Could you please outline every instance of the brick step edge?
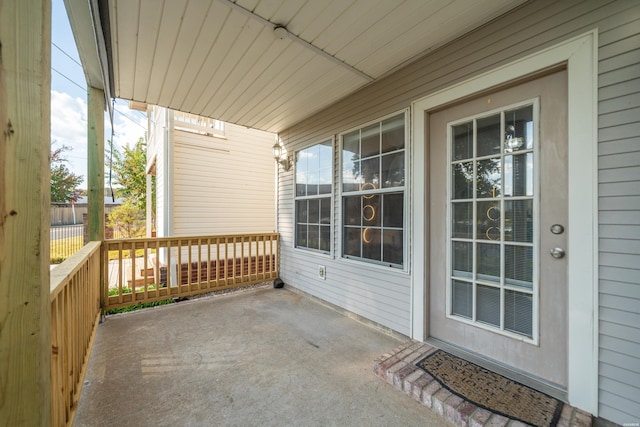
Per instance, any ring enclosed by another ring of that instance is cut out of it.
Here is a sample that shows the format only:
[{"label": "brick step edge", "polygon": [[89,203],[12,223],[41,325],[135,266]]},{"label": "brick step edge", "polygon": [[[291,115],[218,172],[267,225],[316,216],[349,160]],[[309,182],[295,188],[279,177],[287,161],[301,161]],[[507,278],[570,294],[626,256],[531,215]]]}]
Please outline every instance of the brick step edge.
[{"label": "brick step edge", "polygon": [[[448,421],[460,427],[514,427],[527,426],[527,424],[506,417],[478,407],[443,388],[432,376],[416,366],[416,362],[437,350],[430,345],[414,341],[407,341],[374,360],[373,365],[374,374],[428,408]],[[592,416],[586,412],[568,405],[564,404],[558,427],[585,427],[592,426]]]}]

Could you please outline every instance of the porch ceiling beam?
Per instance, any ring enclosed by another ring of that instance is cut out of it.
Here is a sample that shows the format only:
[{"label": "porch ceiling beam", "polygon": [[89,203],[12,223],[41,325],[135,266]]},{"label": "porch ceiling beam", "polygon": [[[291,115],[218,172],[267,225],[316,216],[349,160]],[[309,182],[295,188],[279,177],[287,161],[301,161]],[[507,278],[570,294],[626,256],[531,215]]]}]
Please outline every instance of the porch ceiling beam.
[{"label": "porch ceiling beam", "polygon": [[272,22],[237,4],[230,0],[217,0],[220,2],[225,4],[234,10],[263,24],[266,27],[270,27],[275,31],[278,27],[281,32],[278,36],[282,38],[286,38],[296,43],[318,55],[344,68],[370,82],[375,80],[375,78],[321,49],[309,42],[299,37],[288,31],[284,25]]}]

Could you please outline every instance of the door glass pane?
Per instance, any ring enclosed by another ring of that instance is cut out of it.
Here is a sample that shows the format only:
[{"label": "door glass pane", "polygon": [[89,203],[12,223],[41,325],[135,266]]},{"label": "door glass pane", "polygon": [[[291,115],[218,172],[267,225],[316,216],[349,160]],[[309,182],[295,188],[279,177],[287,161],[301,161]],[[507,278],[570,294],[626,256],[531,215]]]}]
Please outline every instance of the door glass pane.
[{"label": "door glass pane", "polygon": [[501,120],[500,113],[489,117],[483,118],[477,120],[477,150],[476,157],[482,157],[495,154],[500,153],[501,149],[501,134],[500,130],[501,124]]},{"label": "door glass pane", "polygon": [[494,244],[476,243],[477,257],[477,279],[480,280],[500,283],[500,245]]},{"label": "door glass pane", "polygon": [[477,163],[477,174],[476,178],[477,182],[476,195],[477,198],[493,198],[500,197],[501,193],[501,163],[500,158],[493,158],[491,159],[479,160]]},{"label": "door glass pane", "polygon": [[529,243],[533,243],[533,200],[523,200],[505,201],[505,240],[518,242]]},{"label": "door glass pane", "polygon": [[477,301],[476,312],[476,319],[481,322],[487,323],[496,326],[500,326],[500,289],[494,287],[478,285],[476,292]]},{"label": "door glass pane", "polygon": [[532,336],[532,321],[533,315],[532,308],[532,295],[509,290],[505,290],[505,312],[504,319],[505,323],[504,327],[507,330],[523,334],[530,337]]},{"label": "door glass pane", "polygon": [[500,229],[501,220],[500,201],[491,201],[487,202],[477,202],[477,239],[486,240],[499,241],[501,238],[501,227]]},{"label": "door glass pane", "polygon": [[504,161],[504,174],[505,178],[504,189],[505,196],[533,196],[533,153],[527,153],[521,155],[505,156]]},{"label": "door glass pane", "polygon": [[530,105],[519,109],[505,111],[505,136],[504,147],[505,153],[509,153],[521,150],[533,149],[533,106]]},{"label": "door glass pane", "polygon": [[452,314],[457,315],[471,319],[472,317],[472,285],[469,283],[456,280],[453,280],[452,285]]},{"label": "door glass pane", "polygon": [[457,163],[452,166],[452,199],[471,199],[473,194],[473,162],[466,162],[464,163]]},{"label": "door glass pane", "polygon": [[472,249],[474,245],[470,242],[460,242],[454,241],[452,244],[452,266],[453,268],[452,275],[463,278],[472,278],[473,257]]},{"label": "door glass pane", "polygon": [[452,204],[452,238],[472,238],[473,226],[473,202],[460,202]]},{"label": "door glass pane", "polygon": [[532,289],[532,266],[533,262],[532,255],[532,248],[528,246],[517,246],[505,245],[505,282],[512,286],[517,286]]},{"label": "door glass pane", "polygon": [[452,127],[453,147],[453,156],[452,160],[461,160],[468,159],[473,157],[473,121]]}]

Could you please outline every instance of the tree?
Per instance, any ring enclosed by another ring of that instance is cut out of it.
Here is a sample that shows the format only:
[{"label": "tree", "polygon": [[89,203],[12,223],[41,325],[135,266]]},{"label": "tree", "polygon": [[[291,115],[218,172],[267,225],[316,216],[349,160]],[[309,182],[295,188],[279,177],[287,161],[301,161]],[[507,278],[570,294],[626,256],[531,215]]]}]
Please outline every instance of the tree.
[{"label": "tree", "polygon": [[112,152],[113,160],[107,159],[107,167],[110,166],[114,177],[114,184],[121,187],[120,193],[142,212],[146,212],[146,140],[142,137],[131,147],[125,146],[122,153],[117,149]]},{"label": "tree", "polygon": [[83,176],[75,174],[69,170],[66,164],[67,160],[62,154],[70,149],[70,147],[63,145],[57,148],[53,148],[55,141],[52,145],[50,157],[51,185],[51,202],[56,203],[63,203],[77,200],[81,193],[78,187],[83,181]]},{"label": "tree", "polygon": [[145,215],[131,200],[126,199],[121,205],[115,208],[109,213],[107,226],[113,227],[114,232],[116,232],[123,238],[129,238],[142,237],[146,235],[145,220]]}]

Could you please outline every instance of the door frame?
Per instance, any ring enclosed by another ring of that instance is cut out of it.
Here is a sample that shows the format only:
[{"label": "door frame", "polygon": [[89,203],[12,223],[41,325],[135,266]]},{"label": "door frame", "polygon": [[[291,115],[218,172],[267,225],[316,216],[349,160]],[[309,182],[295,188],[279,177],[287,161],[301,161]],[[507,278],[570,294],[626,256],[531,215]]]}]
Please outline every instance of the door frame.
[{"label": "door frame", "polygon": [[425,113],[450,103],[561,64],[566,64],[568,75],[568,192],[568,220],[567,235],[570,260],[580,260],[568,263],[567,347],[568,355],[568,399],[570,404],[597,415],[598,402],[598,275],[597,130],[597,29],[570,39],[432,94],[412,103],[412,133],[414,140],[411,146],[413,207],[411,214],[413,248],[411,263],[413,267],[411,302],[411,337],[422,342],[429,336],[427,324],[428,316],[428,245],[425,238],[428,234],[428,201],[426,183],[428,172],[426,165],[426,132]]}]

